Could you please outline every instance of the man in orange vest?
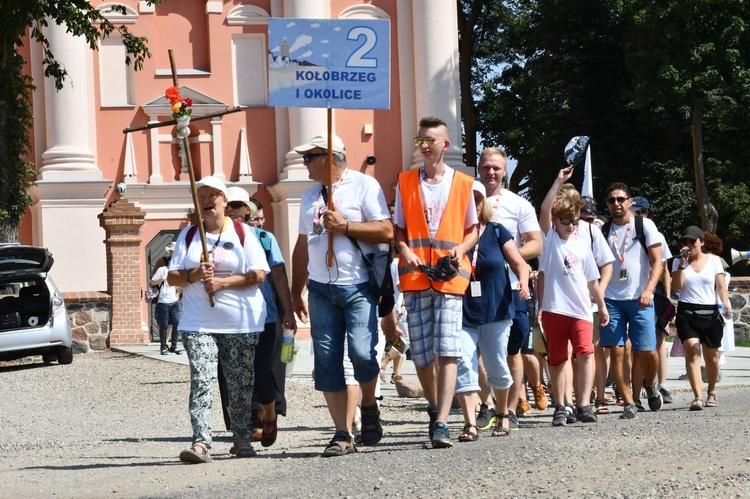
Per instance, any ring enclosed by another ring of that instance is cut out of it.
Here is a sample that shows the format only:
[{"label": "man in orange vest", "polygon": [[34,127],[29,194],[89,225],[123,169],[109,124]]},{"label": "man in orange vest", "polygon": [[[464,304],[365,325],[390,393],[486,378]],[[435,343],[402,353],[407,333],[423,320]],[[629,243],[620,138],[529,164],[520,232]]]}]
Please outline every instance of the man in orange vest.
[{"label": "man in orange vest", "polygon": [[[407,313],[412,357],[427,400],[430,423],[429,435],[433,449],[452,447],[447,421],[454,393],[457,370],[457,360],[462,354],[460,334],[462,323],[462,298],[469,284],[472,266],[465,253],[476,244],[478,238],[476,206],[473,201],[472,178],[447,166],[442,159],[450,144],[447,126],[441,119],[428,117],[420,120],[418,135],[415,140],[424,161],[421,168],[400,173],[394,215],[396,245],[401,257],[399,261],[399,277]],[[437,374],[433,363],[437,357]]]}]

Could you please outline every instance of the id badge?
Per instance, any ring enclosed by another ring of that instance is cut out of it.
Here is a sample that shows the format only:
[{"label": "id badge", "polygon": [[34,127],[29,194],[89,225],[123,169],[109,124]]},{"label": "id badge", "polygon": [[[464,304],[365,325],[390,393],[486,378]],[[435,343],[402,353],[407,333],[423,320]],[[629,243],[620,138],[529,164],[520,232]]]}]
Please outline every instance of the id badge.
[{"label": "id badge", "polygon": [[478,281],[471,281],[470,286],[470,290],[472,298],[473,297],[481,297],[481,283]]},{"label": "id badge", "polygon": [[316,245],[320,240],[320,235],[315,233],[316,232],[312,232],[308,234],[308,245]]},{"label": "id badge", "polygon": [[619,280],[622,281],[627,280],[627,269],[624,269],[624,268],[620,270],[620,275]]}]

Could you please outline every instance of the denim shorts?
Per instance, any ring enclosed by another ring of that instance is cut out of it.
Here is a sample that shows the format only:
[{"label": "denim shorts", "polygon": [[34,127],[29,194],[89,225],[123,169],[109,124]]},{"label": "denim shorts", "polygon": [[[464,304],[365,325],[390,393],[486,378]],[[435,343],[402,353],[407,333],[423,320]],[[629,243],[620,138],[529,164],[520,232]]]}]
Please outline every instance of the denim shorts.
[{"label": "denim shorts", "polygon": [[456,295],[446,294],[430,289],[424,291],[404,293],[404,304],[407,311],[411,354],[415,366],[419,368],[428,366],[433,363],[435,357],[462,357],[461,329],[463,297]]},{"label": "denim shorts", "polygon": [[379,374],[380,366],[376,350],[378,339],[378,325],[377,302],[367,282],[354,285],[344,285],[324,284],[309,279],[308,284],[308,295],[311,329],[311,335],[313,342],[315,377],[315,389],[324,392],[336,392],[346,389],[344,369],[344,340],[346,336],[348,354],[351,361],[355,379],[361,383],[369,382]]},{"label": "denim shorts", "polygon": [[477,346],[480,351],[488,378],[488,385],[494,389],[508,389],[514,383],[507,362],[507,346],[511,325],[511,319],[482,325],[475,328],[464,327],[461,332],[463,351],[463,355],[458,359],[456,388],[455,393],[479,391]]},{"label": "denim shorts", "polygon": [[516,355],[523,349],[528,348],[528,344],[530,333],[529,309],[527,300],[520,300],[518,290],[513,290],[513,295],[515,314],[513,319],[508,342],[508,355]]},{"label": "denim shorts", "polygon": [[620,300],[604,299],[611,319],[609,323],[600,329],[600,341],[602,347],[624,346],[626,342],[626,337],[629,337],[634,351],[653,351],[656,347],[655,319],[653,303],[645,308],[641,308],[637,299],[629,300]]}]

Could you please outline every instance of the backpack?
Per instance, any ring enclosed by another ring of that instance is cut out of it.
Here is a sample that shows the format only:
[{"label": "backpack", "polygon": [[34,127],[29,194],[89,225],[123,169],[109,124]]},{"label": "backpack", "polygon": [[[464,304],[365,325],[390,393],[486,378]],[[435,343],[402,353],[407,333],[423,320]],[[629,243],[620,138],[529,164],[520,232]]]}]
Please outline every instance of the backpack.
[{"label": "backpack", "polygon": [[[241,246],[244,246],[245,234],[244,228],[243,226],[244,224],[236,220],[232,220],[236,232],[239,238]],[[198,230],[198,225],[192,225],[188,230],[186,237],[186,246],[190,246]]]},{"label": "backpack", "polygon": [[[643,226],[644,224],[642,216],[635,216],[635,239],[639,241],[647,257],[649,256],[648,249],[646,242]],[[612,222],[610,221],[604,224],[601,229],[601,230],[606,240],[608,238],[611,228]],[[592,238],[592,249],[593,247],[593,236]]]}]

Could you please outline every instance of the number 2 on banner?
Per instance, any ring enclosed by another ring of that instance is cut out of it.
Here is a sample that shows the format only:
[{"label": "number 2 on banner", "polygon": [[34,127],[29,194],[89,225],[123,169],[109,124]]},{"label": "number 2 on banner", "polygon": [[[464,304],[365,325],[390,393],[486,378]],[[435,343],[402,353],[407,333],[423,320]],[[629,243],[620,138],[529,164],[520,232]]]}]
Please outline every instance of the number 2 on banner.
[{"label": "number 2 on banner", "polygon": [[366,37],[364,43],[356,50],[352,54],[347,61],[346,67],[365,67],[372,68],[377,67],[377,59],[364,57],[375,47],[377,40],[377,36],[375,31],[368,27],[356,27],[349,31],[347,38],[349,40],[357,40],[362,36]]}]

